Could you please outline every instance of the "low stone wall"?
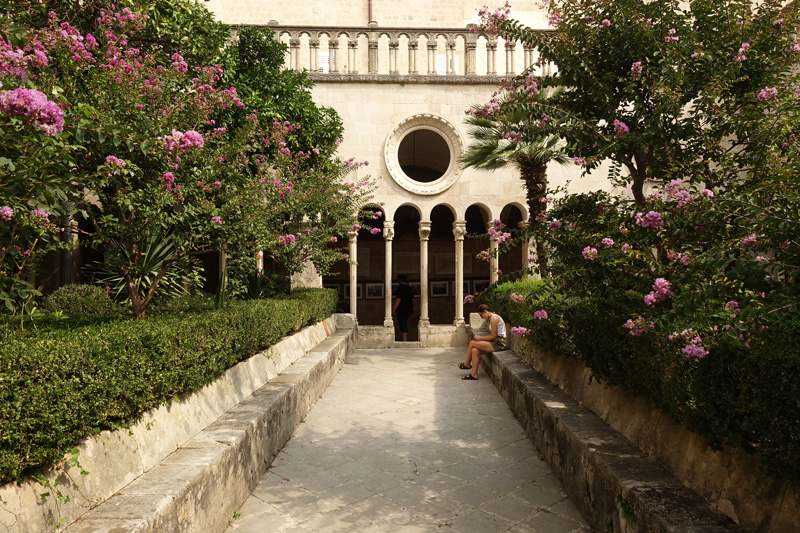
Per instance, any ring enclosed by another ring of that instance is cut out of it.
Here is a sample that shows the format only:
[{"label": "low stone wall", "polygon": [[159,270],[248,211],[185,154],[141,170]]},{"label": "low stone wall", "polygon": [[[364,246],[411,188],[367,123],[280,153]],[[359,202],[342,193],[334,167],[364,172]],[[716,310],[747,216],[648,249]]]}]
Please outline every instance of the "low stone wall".
[{"label": "low stone wall", "polygon": [[[308,327],[228,370],[213,383],[192,394],[171,400],[164,405],[145,414],[140,422],[128,429],[108,431],[87,439],[78,447],[80,467],[63,464],[46,475],[46,485],[31,480],[18,484],[7,484],[0,488],[0,531],[27,533],[60,530],[137,480],[159,470],[167,462],[176,465],[166,479],[181,479],[181,474],[198,470],[183,465],[181,458],[189,453],[202,455],[203,451],[187,452],[187,442],[196,441],[207,426],[239,409],[238,404],[258,391],[267,383],[282,390],[280,372],[289,375],[308,364],[294,365],[306,353],[314,353],[335,338],[337,347],[332,352],[338,365],[354,346],[354,323],[350,315],[335,315],[321,323]],[[230,453],[241,453],[244,448],[255,446],[253,436],[243,434],[219,439]],[[286,407],[297,400],[288,398],[274,401],[280,413],[297,412],[298,405]],[[126,531],[148,531],[130,514],[131,523],[125,526]],[[191,509],[183,508],[179,514],[197,516]],[[141,502],[152,501],[152,497],[140,495],[136,499]],[[247,496],[249,489],[240,489],[230,492],[231,496],[240,492]],[[270,424],[292,424],[290,416],[286,422],[270,420]],[[80,475],[81,467],[90,473],[85,477]],[[169,526],[162,531],[180,531]],[[202,528],[196,531],[222,531]],[[43,499],[40,494],[47,492],[51,494]]]},{"label": "low stone wall", "polygon": [[745,531],[782,533],[800,530],[800,489],[769,479],[760,472],[755,458],[743,452],[726,450],[721,452],[712,450],[702,437],[690,431],[644,401],[616,387],[608,387],[591,379],[591,371],[577,360],[546,354],[520,337],[512,337],[511,349],[522,356],[525,361],[571,398],[587,408],[638,448],[653,458],[671,474],[710,503],[712,507],[736,521]]}]

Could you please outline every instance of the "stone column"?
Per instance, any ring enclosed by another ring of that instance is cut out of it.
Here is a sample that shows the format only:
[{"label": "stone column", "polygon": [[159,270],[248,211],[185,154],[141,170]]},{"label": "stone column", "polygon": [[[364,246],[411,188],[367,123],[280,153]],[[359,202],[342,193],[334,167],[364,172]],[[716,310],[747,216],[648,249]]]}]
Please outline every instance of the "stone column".
[{"label": "stone column", "polygon": [[370,31],[368,47],[368,73],[373,74],[378,72],[378,35],[376,31],[373,30],[378,26],[377,22],[372,21],[367,25],[374,31]]},{"label": "stone column", "polygon": [[423,328],[429,328],[430,324],[429,314],[428,269],[428,244],[431,231],[431,221],[419,221],[420,252],[420,317],[419,322],[420,332]]},{"label": "stone column", "polygon": [[333,74],[338,73],[337,62],[337,55],[339,43],[337,39],[331,39],[329,42],[329,73]]},{"label": "stone column", "polygon": [[290,68],[296,71],[299,71],[299,55],[300,39],[296,38],[291,38],[289,42],[290,60]]},{"label": "stone column", "polygon": [[392,316],[392,296],[391,292],[392,278],[392,243],[394,235],[394,221],[384,220],[384,226],[383,231],[385,242],[385,310],[384,327],[390,328],[394,328]]},{"label": "stone column", "polygon": [[309,63],[309,71],[315,73],[319,72],[319,47],[320,43],[319,39],[313,39],[309,41],[310,48]]},{"label": "stone column", "polygon": [[408,46],[409,60],[409,74],[415,75],[418,74],[416,60],[417,52],[419,45],[418,41],[414,40],[409,40]]},{"label": "stone column", "polygon": [[464,297],[463,290],[463,272],[464,254],[463,249],[464,239],[466,232],[466,221],[461,220],[453,222],[453,232],[455,241],[455,310],[454,325],[458,326],[465,323],[463,314],[463,301]]},{"label": "stone column", "polygon": [[506,57],[506,76],[515,76],[514,59],[514,54],[516,46],[516,41],[508,41],[505,43]]},{"label": "stone column", "polygon": [[357,319],[357,264],[357,244],[358,230],[350,230],[348,233],[349,255],[351,261],[349,271],[350,292],[349,296],[350,312]]},{"label": "stone column", "polygon": [[465,52],[465,75],[476,75],[476,61],[477,39],[477,35],[471,32],[466,35]]},{"label": "stone column", "polygon": [[[490,283],[495,283],[498,279],[498,272],[497,274],[499,260],[498,253],[498,245],[495,241],[490,239],[489,254],[490,252]],[[492,228],[493,226],[491,222],[488,224],[488,228]]]},{"label": "stone column", "polygon": [[357,55],[358,41],[355,39],[348,41],[348,72],[351,74],[357,74]]},{"label": "stone column", "polygon": [[389,71],[390,75],[399,75],[398,64],[398,58],[399,40],[395,39],[389,41]]},{"label": "stone column", "polygon": [[437,43],[435,39],[431,40],[428,40],[427,44],[428,56],[428,74],[432,75],[436,74],[436,57]]},{"label": "stone column", "polygon": [[492,39],[486,46],[487,52],[487,75],[493,76],[497,75],[495,64],[495,57],[497,48],[497,44],[496,40]]},{"label": "stone column", "polygon": [[534,47],[526,44],[524,46],[524,63],[523,67],[526,69],[531,69],[529,73],[533,73],[534,59]]},{"label": "stone column", "polygon": [[[533,238],[531,237],[524,240],[521,245],[522,257],[521,269],[526,272],[527,277],[529,274],[528,269],[532,267],[535,248]],[[529,223],[525,221],[518,222],[518,229],[524,234],[529,227]]]},{"label": "stone column", "polygon": [[456,44],[454,40],[448,40],[446,44],[446,59],[447,63],[446,70],[447,74],[451,76],[455,74],[455,67],[454,63],[455,59],[455,48]]}]

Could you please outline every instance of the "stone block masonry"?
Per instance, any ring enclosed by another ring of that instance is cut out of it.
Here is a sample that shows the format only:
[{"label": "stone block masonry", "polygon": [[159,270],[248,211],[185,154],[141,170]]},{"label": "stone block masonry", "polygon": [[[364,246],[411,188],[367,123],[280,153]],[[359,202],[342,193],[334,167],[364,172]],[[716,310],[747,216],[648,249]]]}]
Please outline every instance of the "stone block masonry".
[{"label": "stone block masonry", "polygon": [[563,483],[564,488],[589,524],[598,531],[657,533],[699,531],[706,533],[737,533],[743,530],[730,518],[711,509],[709,504],[599,418],[516,357],[512,352],[506,351],[482,356],[486,371],[530,437]]}]

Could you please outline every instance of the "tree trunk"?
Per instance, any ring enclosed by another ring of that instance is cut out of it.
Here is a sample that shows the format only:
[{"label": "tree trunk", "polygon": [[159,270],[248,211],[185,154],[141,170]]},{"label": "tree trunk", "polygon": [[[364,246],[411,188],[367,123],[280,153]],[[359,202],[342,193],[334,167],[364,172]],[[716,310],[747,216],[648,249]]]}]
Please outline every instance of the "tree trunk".
[{"label": "tree trunk", "polygon": [[[546,212],[547,205],[542,201],[545,197],[547,190],[547,161],[532,161],[520,166],[521,177],[525,183],[529,216],[528,222],[531,228],[536,223],[540,216]],[[536,251],[540,273],[541,277],[547,277],[548,272],[547,265],[547,252],[543,243],[538,240],[536,242]]]}]

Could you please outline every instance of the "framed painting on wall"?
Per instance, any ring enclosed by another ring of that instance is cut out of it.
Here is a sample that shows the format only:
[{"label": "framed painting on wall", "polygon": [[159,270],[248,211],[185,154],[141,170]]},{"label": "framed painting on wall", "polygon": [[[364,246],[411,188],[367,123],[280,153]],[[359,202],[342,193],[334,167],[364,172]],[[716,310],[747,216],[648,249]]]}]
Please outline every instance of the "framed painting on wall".
[{"label": "framed painting on wall", "polygon": [[490,282],[487,278],[487,280],[475,280],[471,283],[473,283],[473,289],[475,293],[478,293],[484,290],[490,286]]},{"label": "framed painting on wall", "polygon": [[382,283],[365,283],[365,299],[384,299],[385,291],[385,285]]},{"label": "framed painting on wall", "polygon": [[450,282],[446,281],[429,281],[430,293],[430,297],[444,297],[449,296],[449,290]]},{"label": "framed painting on wall", "polygon": [[339,299],[341,299],[346,296],[343,291],[342,284],[338,283],[324,283],[323,288],[336,290]]}]

